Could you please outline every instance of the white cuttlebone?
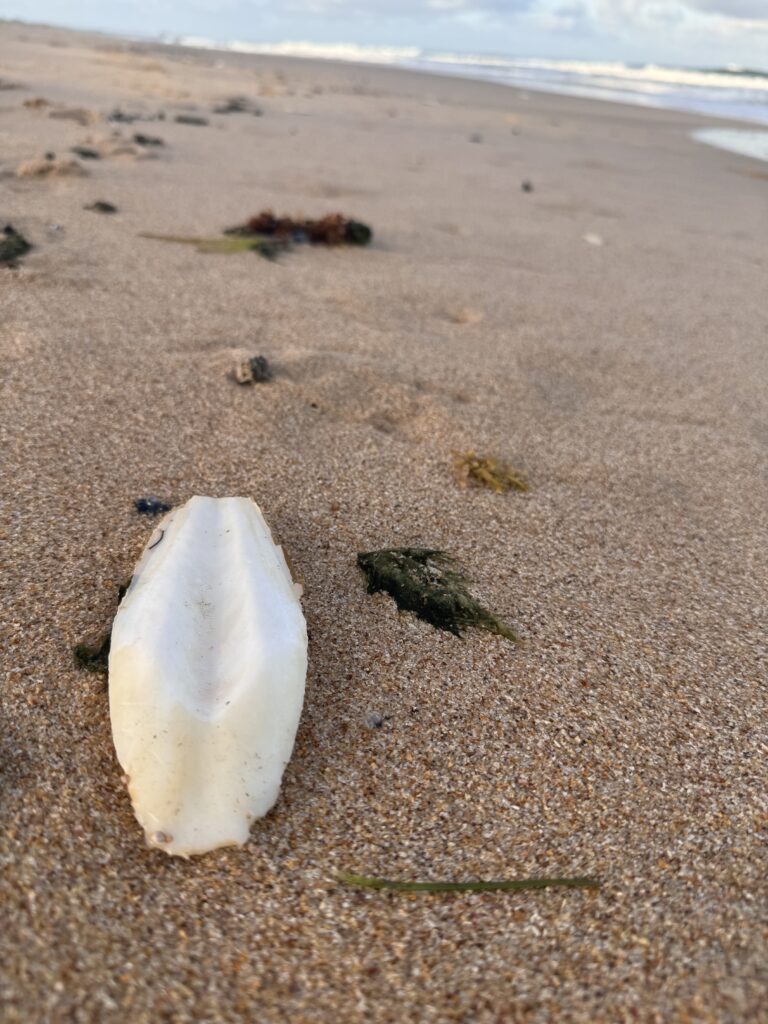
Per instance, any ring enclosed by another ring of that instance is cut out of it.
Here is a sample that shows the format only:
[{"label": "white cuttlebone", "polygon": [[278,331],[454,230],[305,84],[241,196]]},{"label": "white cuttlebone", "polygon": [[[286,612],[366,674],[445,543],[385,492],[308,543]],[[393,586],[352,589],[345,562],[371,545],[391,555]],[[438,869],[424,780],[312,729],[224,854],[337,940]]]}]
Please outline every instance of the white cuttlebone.
[{"label": "white cuttlebone", "polygon": [[119,762],[124,769],[134,810],[150,844],[175,855],[187,856],[246,842],[252,820],[266,814],[277,800],[283,771],[290,758],[302,708],[307,666],[306,626],[299,599],[302,589],[293,582],[281,548],[276,545],[257,505],[250,499],[197,497],[167,515],[159,524],[141,558],[114,620],[109,663],[109,698],[113,737]]}]

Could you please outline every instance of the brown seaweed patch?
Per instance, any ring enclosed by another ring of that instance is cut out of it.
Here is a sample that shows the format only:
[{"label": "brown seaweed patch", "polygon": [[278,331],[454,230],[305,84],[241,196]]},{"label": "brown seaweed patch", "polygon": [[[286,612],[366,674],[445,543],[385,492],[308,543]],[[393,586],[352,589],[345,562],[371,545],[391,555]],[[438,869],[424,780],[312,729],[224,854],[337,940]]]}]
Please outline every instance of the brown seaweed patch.
[{"label": "brown seaweed patch", "polygon": [[455,453],[454,462],[457,478],[461,486],[467,486],[470,482],[476,485],[486,487],[497,493],[501,493],[512,490],[526,493],[529,489],[529,485],[518,471],[490,457],[484,456],[479,456],[472,450],[462,453]]},{"label": "brown seaweed patch", "polygon": [[357,554],[357,562],[368,580],[368,593],[385,592],[393,598],[399,610],[412,612],[435,627],[460,636],[466,628],[474,627],[515,641],[517,637],[510,627],[503,623],[469,593],[467,577],[452,557],[438,550],[423,548],[394,548]]},{"label": "brown seaweed patch", "polygon": [[364,223],[347,217],[340,213],[332,213],[318,219],[295,218],[288,216],[277,217],[268,209],[249,219],[243,224],[226,230],[224,234],[239,236],[265,236],[300,243],[335,245],[349,244],[356,245],[368,245],[373,236],[372,229]]}]

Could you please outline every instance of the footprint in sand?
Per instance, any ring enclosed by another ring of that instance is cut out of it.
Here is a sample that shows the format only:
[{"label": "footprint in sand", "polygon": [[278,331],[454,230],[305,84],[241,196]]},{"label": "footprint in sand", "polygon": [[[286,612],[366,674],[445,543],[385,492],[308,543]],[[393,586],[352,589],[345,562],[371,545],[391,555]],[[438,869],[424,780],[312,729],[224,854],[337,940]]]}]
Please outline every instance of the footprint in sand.
[{"label": "footprint in sand", "polygon": [[283,354],[281,361],[282,375],[298,396],[334,420],[366,426],[381,434],[414,441],[428,440],[436,431],[450,426],[452,417],[435,392],[416,381],[410,381],[395,373],[384,373],[353,355],[310,354],[293,350]]}]

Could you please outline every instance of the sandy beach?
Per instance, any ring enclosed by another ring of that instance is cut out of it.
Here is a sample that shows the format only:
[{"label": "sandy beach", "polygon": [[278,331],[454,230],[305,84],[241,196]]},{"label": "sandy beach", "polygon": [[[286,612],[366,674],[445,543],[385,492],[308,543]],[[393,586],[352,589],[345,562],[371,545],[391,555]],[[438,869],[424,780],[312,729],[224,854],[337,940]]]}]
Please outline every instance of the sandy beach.
[{"label": "sandy beach", "polygon": [[[65,1022],[324,1024],[590,1024],[760,1021],[768,1001],[766,715],[768,165],[697,144],[689,132],[718,123],[688,115],[548,95],[400,70],[135,44],[87,33],[0,23],[0,216],[34,245],[15,267],[0,267],[0,614],[3,682],[0,694],[0,1016],[6,1024]],[[145,847],[111,743],[106,676],[75,667],[72,646],[104,637],[124,584],[154,526],[133,504],[147,494],[177,506],[194,494],[255,497],[304,585],[311,658],[302,723],[277,807],[253,827],[249,844],[185,861]],[[518,632],[520,644],[471,629],[460,639],[398,610],[386,594],[367,595],[357,552],[411,545],[447,550],[466,566],[476,594]],[[374,228],[370,247],[299,247],[271,262],[254,253],[208,254],[141,235],[213,236],[263,210],[316,217],[338,210]],[[338,884],[340,870],[400,879],[479,879],[593,875],[600,890],[419,895],[361,891]],[[500,494],[456,483],[453,453],[473,450],[505,461],[526,476],[529,492]],[[273,381],[240,387],[230,373],[239,357],[259,354],[271,362]],[[260,113],[212,113],[231,96],[244,96]],[[129,124],[106,120],[115,108],[144,118]],[[110,216],[84,208],[99,200],[118,207]],[[160,137],[164,145],[136,145],[135,132]],[[95,148],[100,159],[76,157],[71,147]]]}]

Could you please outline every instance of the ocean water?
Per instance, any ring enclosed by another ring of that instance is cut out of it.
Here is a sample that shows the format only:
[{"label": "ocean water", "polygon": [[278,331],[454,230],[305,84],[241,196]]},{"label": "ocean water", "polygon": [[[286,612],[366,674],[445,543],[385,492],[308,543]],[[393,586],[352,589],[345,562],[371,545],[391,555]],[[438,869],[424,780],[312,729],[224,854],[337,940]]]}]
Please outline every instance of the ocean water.
[{"label": "ocean water", "polygon": [[372,47],[344,44],[217,42],[193,37],[170,40],[187,46],[224,49],[236,52],[332,59],[364,64],[381,64],[487,80],[520,88],[695,113],[707,117],[745,120],[766,126],[766,132],[730,129],[722,135],[729,145],[718,141],[715,133],[700,140],[765,160],[768,135],[768,70],[754,70],[733,66],[697,69],[654,65],[634,65],[618,62],[590,62],[517,58],[502,56],[431,52],[414,47]]}]

